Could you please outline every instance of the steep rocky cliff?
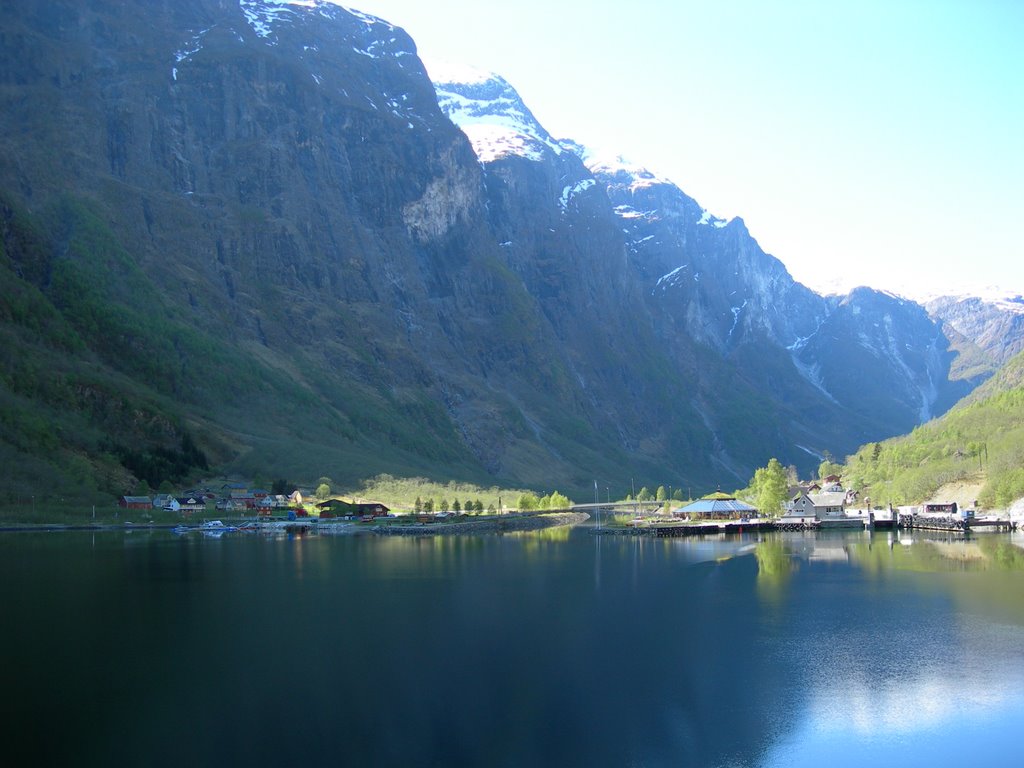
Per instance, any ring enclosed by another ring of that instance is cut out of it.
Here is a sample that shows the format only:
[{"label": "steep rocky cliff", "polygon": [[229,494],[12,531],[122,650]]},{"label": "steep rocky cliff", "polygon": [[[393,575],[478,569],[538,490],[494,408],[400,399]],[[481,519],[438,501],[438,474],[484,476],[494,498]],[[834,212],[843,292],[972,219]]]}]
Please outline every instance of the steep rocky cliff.
[{"label": "steep rocky cliff", "polygon": [[600,483],[625,488],[628,478],[695,488],[744,482],[769,455],[808,467],[825,449],[839,455],[944,406],[950,369],[942,337],[926,323],[877,343],[893,341],[871,364],[879,381],[900,380],[870,391],[842,385],[844,349],[863,328],[894,312],[865,301],[860,315],[793,282],[780,262],[763,253],[741,223],[715,220],[674,186],[643,170],[592,161],[580,147],[551,139],[505,81],[488,78],[433,87],[407,34],[387,22],[325,2],[32,0],[5,16],[0,33],[0,251],[3,377],[0,381],[0,457],[16,464],[17,489],[88,486],[114,492],[210,466],[268,477],[357,479],[385,471],[578,490]]},{"label": "steep rocky cliff", "polygon": [[[574,142],[551,137],[508,83],[498,76],[464,69],[432,69],[441,108],[465,131],[484,167],[492,217],[500,218],[511,208],[548,212],[551,230],[587,210],[591,230],[610,221],[619,234],[633,294],[620,293],[634,315],[645,315],[673,365],[688,372],[686,399],[673,407],[691,406],[711,434],[718,466],[744,468],[744,441],[800,464],[800,450],[810,456],[851,449],[871,436],[906,430],[946,409],[985,376],[974,371],[969,380],[954,380],[950,368],[958,358],[942,331],[916,303],[861,287],[846,297],[823,297],[794,281],[780,261],[763,252],[740,219],[728,221],[716,218],[665,177],[617,157],[598,155]],[[505,241],[510,252],[521,251],[519,238]],[[548,183],[531,186],[525,179],[543,177]],[[530,253],[524,263],[537,264],[538,254]]]}]

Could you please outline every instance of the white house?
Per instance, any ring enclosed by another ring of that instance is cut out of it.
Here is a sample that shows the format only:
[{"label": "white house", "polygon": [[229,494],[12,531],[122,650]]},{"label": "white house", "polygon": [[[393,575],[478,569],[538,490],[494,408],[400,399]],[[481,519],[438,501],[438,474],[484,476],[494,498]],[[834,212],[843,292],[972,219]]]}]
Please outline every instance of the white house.
[{"label": "white house", "polygon": [[827,492],[810,494],[805,492],[796,495],[787,505],[787,510],[784,517],[807,518],[813,518],[821,521],[845,519],[845,508],[848,496],[844,490]]}]

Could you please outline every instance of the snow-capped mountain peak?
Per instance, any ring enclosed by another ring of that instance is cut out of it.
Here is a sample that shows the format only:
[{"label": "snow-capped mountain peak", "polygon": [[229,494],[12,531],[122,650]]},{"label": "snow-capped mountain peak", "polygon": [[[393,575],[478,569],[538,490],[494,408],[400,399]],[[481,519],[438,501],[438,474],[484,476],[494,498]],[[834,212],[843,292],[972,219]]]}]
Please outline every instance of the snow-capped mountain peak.
[{"label": "snow-capped mountain peak", "polygon": [[721,229],[727,226],[732,220],[717,217],[687,197],[672,180],[626,158],[622,155],[604,150],[598,150],[567,140],[562,140],[562,146],[580,157],[589,171],[607,187],[617,193],[628,197],[629,202],[622,201],[615,209],[619,217],[626,220],[657,217],[654,211],[644,207],[641,200],[650,194],[657,195],[662,192],[688,200],[687,209],[695,224]]},{"label": "snow-capped mountain peak", "polygon": [[539,161],[547,154],[561,155],[564,150],[539,123],[523,102],[515,89],[500,76],[480,69],[437,61],[427,61],[425,65],[435,87],[438,103],[442,110],[468,137],[480,162],[486,163],[511,155],[520,156],[530,160]]}]

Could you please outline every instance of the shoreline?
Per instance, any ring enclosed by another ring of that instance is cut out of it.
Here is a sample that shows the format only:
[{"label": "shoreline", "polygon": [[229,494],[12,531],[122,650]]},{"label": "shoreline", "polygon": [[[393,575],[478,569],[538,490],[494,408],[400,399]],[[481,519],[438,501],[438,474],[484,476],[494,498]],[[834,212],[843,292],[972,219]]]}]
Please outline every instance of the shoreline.
[{"label": "shoreline", "polygon": [[384,536],[411,536],[467,534],[540,530],[545,528],[569,525],[577,525],[591,518],[589,514],[580,512],[561,512],[545,514],[533,515],[525,517],[510,517],[498,519],[490,518],[482,520],[443,524],[400,525],[396,524],[375,527],[372,532]]},{"label": "shoreline", "polygon": [[0,533],[17,532],[66,532],[144,530],[172,530],[179,524],[170,524],[166,523],[150,524],[98,523],[94,524],[71,524],[49,523],[30,524],[26,523],[18,524],[6,524],[0,523]]},{"label": "shoreline", "polygon": [[[348,523],[311,523],[310,528],[345,528],[345,533],[357,534],[394,535],[441,535],[525,531],[568,525],[577,525],[591,518],[589,514],[580,512],[555,512],[555,513],[470,520],[454,523],[418,524],[394,524],[363,527]],[[49,532],[101,532],[124,531],[173,530],[182,523],[98,523],[94,524],[30,523],[0,523],[0,533]],[[332,529],[331,533],[341,533]]]}]

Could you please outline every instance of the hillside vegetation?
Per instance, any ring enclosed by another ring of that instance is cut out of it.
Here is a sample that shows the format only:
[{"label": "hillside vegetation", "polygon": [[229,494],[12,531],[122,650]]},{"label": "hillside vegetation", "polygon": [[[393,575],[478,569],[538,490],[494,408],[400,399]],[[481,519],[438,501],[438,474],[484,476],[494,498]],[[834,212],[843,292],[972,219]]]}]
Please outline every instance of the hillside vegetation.
[{"label": "hillside vegetation", "polygon": [[133,492],[141,480],[156,488],[163,480],[179,484],[214,467],[251,474],[287,473],[303,478],[318,469],[329,469],[350,482],[371,475],[379,461],[411,474],[441,465],[453,473],[484,475],[453,447],[446,419],[427,402],[387,402],[351,384],[324,375],[315,361],[290,372],[200,328],[190,308],[175,306],[88,204],[67,195],[58,205],[33,216],[0,198],[0,393],[0,462],[18,469],[0,477],[0,491],[11,504],[25,504],[30,497],[96,499]]},{"label": "hillside vegetation", "polygon": [[908,435],[879,443],[869,443],[848,459],[843,479],[851,486],[859,489],[875,503],[916,503],[931,497],[945,484],[963,481],[984,481],[980,501],[983,506],[1001,508],[1024,495],[1024,353],[1013,358],[990,380],[942,417],[917,428]]}]

